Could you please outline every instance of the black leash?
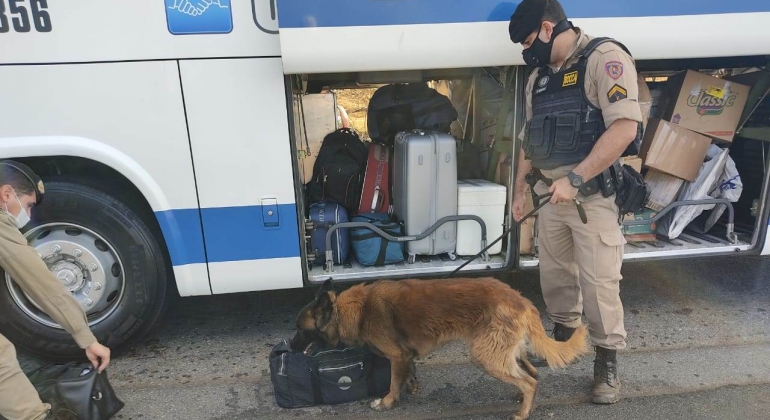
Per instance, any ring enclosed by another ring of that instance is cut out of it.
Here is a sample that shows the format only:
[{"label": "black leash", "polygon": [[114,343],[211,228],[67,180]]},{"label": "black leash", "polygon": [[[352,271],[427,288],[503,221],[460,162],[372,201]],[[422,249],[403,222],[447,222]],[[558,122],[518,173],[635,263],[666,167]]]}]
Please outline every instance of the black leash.
[{"label": "black leash", "polygon": [[[549,202],[549,200],[542,200],[546,198],[550,198],[554,194],[552,193],[536,196],[533,191],[533,196],[537,199],[534,201],[539,203],[536,207],[518,221],[513,221],[512,225],[505,231],[494,241],[483,249],[478,253],[458,267],[448,275],[446,277],[451,277],[473,261],[482,255],[498,242],[508,235],[519,225],[525,220],[532,216]],[[587,224],[587,217],[584,209],[581,203],[576,199],[572,199],[575,203],[582,223]]]}]

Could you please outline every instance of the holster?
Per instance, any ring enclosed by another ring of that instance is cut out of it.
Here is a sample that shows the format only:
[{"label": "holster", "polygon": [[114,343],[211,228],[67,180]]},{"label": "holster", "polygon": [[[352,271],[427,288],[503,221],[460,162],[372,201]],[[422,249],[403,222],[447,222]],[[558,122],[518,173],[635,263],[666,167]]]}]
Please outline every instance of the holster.
[{"label": "holster", "polygon": [[619,209],[619,214],[623,215],[636,212],[644,208],[649,198],[650,193],[645,182],[643,177],[633,167],[624,164],[622,167],[616,163],[612,167],[617,186],[617,192],[615,202]]}]

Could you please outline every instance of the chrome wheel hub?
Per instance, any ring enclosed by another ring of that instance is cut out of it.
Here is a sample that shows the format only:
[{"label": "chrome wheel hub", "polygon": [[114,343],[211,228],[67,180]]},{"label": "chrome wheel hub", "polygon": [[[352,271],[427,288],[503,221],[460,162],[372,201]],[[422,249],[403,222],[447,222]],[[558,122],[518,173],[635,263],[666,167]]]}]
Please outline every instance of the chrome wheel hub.
[{"label": "chrome wheel hub", "polygon": [[[25,235],[52,273],[73,296],[87,315],[89,325],[94,325],[102,321],[114,311],[123,294],[125,285],[122,264],[114,248],[95,232],[81,226],[67,223],[58,223],[40,226],[31,230]],[[45,325],[60,328],[27,293],[22,290],[6,273],[6,283],[16,304],[33,319]]]}]

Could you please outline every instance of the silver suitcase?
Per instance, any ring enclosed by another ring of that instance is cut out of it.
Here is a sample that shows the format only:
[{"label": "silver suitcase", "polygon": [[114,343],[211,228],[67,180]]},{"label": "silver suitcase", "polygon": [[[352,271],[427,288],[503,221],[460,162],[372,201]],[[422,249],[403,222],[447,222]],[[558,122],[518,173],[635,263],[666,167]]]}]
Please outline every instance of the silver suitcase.
[{"label": "silver suitcase", "polygon": [[[399,132],[395,137],[393,176],[393,214],[404,222],[406,236],[419,235],[444,217],[457,215],[457,177],[456,144],[454,137],[448,134],[418,130]],[[415,255],[436,255],[447,253],[452,261],[455,257],[457,222],[447,222],[426,238],[418,241],[407,242],[406,246],[410,262],[415,262]]]}]

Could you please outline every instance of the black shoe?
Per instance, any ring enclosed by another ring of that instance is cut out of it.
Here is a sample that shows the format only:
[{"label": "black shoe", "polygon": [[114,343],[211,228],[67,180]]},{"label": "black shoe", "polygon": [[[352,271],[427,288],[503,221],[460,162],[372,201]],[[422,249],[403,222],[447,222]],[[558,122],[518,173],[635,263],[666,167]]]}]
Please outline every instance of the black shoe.
[{"label": "black shoe", "polygon": [[599,346],[595,347],[596,353],[594,364],[594,377],[592,393],[592,402],[596,404],[612,404],[618,402],[619,398],[621,386],[617,371],[616,351],[603,348]]},{"label": "black shoe", "polygon": [[[567,327],[562,324],[558,323],[554,323],[554,327],[552,333],[553,338],[557,341],[564,342],[568,340],[572,335],[576,329]],[[546,360],[536,356],[530,355],[529,359],[531,364],[536,367],[548,367]]]},{"label": "black shoe", "polygon": [[52,409],[47,415],[44,420],[78,420],[77,415],[70,411],[66,409],[58,409],[55,413]]},{"label": "black shoe", "polygon": [[573,334],[576,330],[576,328],[570,328],[558,323],[555,323],[553,331],[553,337],[555,341],[565,342],[571,338]]}]

